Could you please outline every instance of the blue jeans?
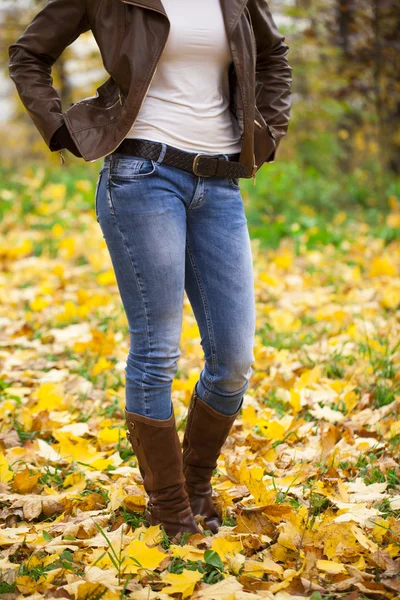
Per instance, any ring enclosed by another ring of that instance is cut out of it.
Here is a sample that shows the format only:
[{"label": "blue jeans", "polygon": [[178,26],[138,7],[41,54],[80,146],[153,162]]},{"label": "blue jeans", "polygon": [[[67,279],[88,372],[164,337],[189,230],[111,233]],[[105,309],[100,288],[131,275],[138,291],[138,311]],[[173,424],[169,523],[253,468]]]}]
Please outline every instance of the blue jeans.
[{"label": "blue jeans", "polygon": [[129,326],[130,348],[126,366],[126,410],[156,419],[168,419],[172,414],[171,389],[179,358],[184,296],[186,292],[199,328],[204,356],[204,365],[196,385],[197,394],[217,411],[226,415],[233,414],[240,406],[252,372],[255,325],[255,307],[253,269],[250,240],[241,192],[237,180],[212,177],[202,177],[162,163],[167,146],[163,143],[160,157],[156,160],[115,153],[105,156],[98,180],[95,199],[96,213],[111,259]]}]

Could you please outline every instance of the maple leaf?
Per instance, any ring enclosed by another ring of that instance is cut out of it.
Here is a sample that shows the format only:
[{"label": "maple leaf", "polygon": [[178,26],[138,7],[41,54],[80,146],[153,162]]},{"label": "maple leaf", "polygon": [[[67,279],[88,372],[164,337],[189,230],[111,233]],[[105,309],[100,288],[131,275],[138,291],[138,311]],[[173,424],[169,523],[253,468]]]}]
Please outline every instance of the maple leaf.
[{"label": "maple leaf", "polygon": [[162,552],[156,547],[149,547],[146,542],[138,539],[135,539],[125,548],[123,553],[124,571],[127,573],[136,573],[142,569],[147,569],[152,570],[157,568],[166,557],[166,554]]}]

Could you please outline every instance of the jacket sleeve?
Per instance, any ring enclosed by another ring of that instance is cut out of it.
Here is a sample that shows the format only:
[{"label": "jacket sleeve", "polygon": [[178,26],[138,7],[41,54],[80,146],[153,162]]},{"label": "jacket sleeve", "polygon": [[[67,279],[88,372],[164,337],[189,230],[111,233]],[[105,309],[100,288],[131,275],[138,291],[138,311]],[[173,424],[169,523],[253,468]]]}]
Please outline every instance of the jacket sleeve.
[{"label": "jacket sleeve", "polygon": [[51,143],[52,134],[64,123],[61,99],[53,84],[51,73],[52,66],[67,46],[77,39],[81,33],[90,29],[88,21],[85,0],[49,0],[47,4],[34,18],[16,42],[9,46],[9,74],[15,85],[20,98],[24,106],[51,151],[58,150],[57,143]]},{"label": "jacket sleeve", "polygon": [[[292,98],[291,90],[292,76],[292,69],[288,63],[286,55],[289,49],[288,45],[284,43],[285,37],[279,33],[275,22],[271,14],[267,0],[249,0],[248,5],[257,48],[256,75],[256,101],[257,107],[275,135],[277,149],[281,139],[287,132],[289,123]],[[268,160],[269,163],[275,159],[276,149]]]}]

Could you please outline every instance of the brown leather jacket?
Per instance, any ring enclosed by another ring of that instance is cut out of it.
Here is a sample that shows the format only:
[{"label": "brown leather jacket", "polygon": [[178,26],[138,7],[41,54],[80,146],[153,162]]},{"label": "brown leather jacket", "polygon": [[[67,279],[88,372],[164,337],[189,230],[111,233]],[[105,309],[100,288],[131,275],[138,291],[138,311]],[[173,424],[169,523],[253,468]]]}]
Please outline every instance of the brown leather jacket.
[{"label": "brown leather jacket", "polygon": [[[168,37],[170,24],[161,0],[49,0],[48,4],[38,13],[16,42],[9,47],[9,72],[23,104],[51,151],[59,150],[52,136],[64,123],[84,160],[92,162],[109,154],[115,150],[128,133],[137,116],[153,78]],[[287,133],[290,116],[292,70],[286,59],[288,47],[284,42],[285,38],[279,33],[266,0],[220,0],[233,59],[229,71],[231,111],[238,121],[242,136],[240,162],[248,167],[248,177],[254,175],[264,162],[273,162],[280,139]],[[64,49],[82,33],[92,31],[99,48],[104,66],[110,77],[97,89],[96,95],[85,98],[71,105],[64,113],[59,95],[52,84],[51,68]]]}]

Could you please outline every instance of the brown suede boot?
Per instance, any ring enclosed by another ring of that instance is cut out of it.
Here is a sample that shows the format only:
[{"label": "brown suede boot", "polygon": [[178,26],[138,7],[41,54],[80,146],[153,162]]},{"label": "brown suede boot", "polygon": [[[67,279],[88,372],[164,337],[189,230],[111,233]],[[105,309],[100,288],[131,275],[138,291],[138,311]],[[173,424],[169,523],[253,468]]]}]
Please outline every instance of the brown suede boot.
[{"label": "brown suede boot", "polygon": [[220,413],[215,410],[198,396],[194,387],[190,403],[183,443],[183,470],[186,480],[186,488],[188,492],[193,515],[199,514],[205,517],[205,527],[216,533],[221,525],[221,519],[215,509],[212,499],[212,486],[210,481],[223,445],[227,438],[233,424],[240,411],[241,407],[232,415],[228,416]]},{"label": "brown suede boot", "polygon": [[183,532],[202,533],[194,519],[185,485],[185,479],[183,473],[182,450],[176,427],[174,411],[169,419],[165,420],[153,419],[125,410],[126,421],[128,427],[127,438],[131,444],[137,458],[145,489],[149,497],[146,513],[146,518],[151,525],[162,525],[168,536],[181,538]]}]

